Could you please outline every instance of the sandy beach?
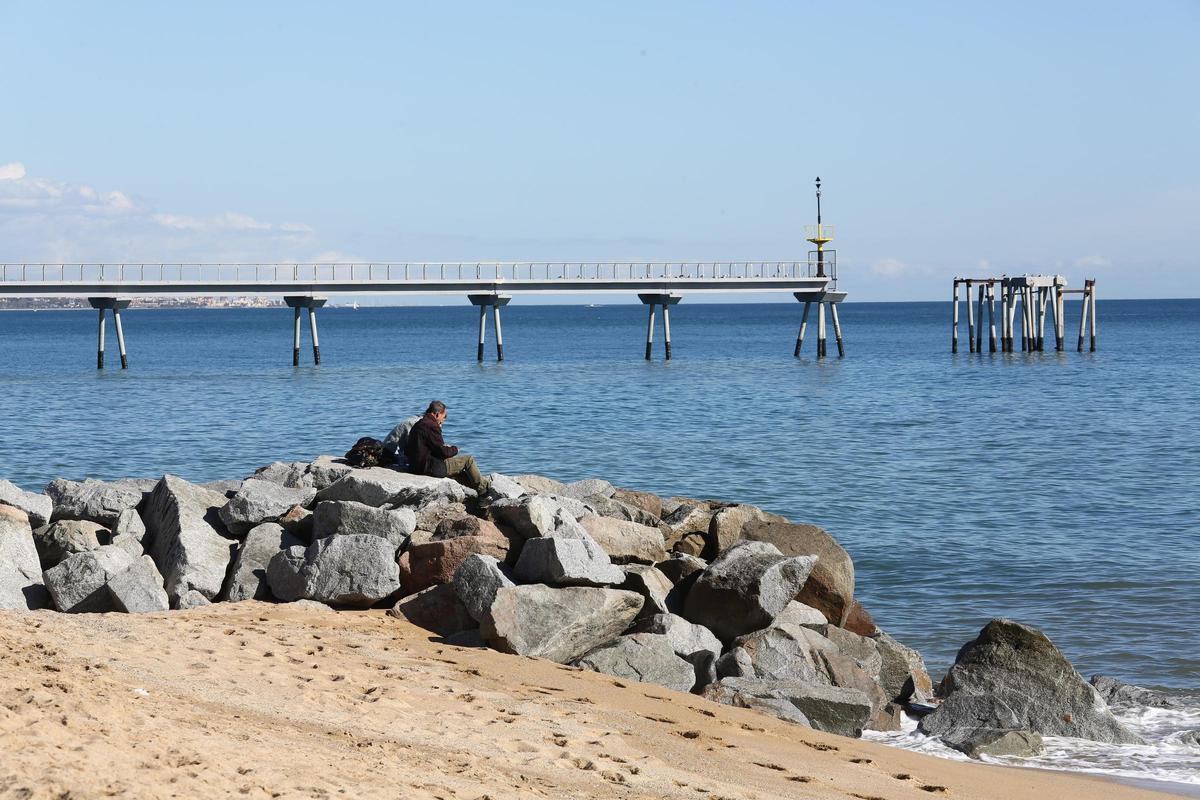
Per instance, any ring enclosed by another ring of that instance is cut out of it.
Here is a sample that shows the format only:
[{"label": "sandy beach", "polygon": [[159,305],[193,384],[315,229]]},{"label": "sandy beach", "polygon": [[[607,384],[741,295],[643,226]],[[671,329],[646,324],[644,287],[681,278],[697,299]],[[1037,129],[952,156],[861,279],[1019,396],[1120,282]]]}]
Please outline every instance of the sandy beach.
[{"label": "sandy beach", "polygon": [[1168,796],[1086,777],[952,762],[797,727],[762,714],[712,703],[698,697],[538,660],[441,644],[427,632],[376,611],[339,613],[252,602],[160,614],[65,615],[52,612],[0,612],[0,798],[152,797],[559,798],[855,798],[869,800],[939,797],[972,798],[1147,798]]}]

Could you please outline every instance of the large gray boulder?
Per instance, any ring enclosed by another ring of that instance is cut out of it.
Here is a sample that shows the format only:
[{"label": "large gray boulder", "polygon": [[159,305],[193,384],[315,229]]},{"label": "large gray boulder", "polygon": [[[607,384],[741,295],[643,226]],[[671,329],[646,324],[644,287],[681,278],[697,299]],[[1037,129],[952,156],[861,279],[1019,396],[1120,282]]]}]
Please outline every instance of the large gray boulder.
[{"label": "large gray boulder", "polygon": [[586,532],[579,524],[576,517],[561,503],[550,497],[539,495],[531,495],[517,498],[501,499],[494,501],[488,508],[488,514],[499,526],[525,538],[531,538],[555,535],[563,531]]},{"label": "large gray boulder", "polygon": [[742,537],[747,540],[771,543],[787,556],[814,556],[816,561],[802,589],[794,599],[821,610],[830,624],[842,626],[852,610],[855,582],[854,565],[849,555],[828,532],[817,526],[790,523],[764,514],[762,518],[747,520],[742,529]]},{"label": "large gray boulder", "polygon": [[873,639],[830,625],[815,629],[833,643],[841,653],[849,657],[866,673],[874,680],[879,680],[882,664],[882,657],[877,642]]},{"label": "large gray boulder", "polygon": [[529,494],[540,494],[563,495],[566,489],[566,484],[548,477],[534,474],[512,475],[513,480],[525,489]]},{"label": "large gray boulder", "polygon": [[0,480],[0,505],[10,506],[24,511],[28,517],[30,526],[35,529],[49,524],[53,510],[53,501],[48,495],[36,493],[24,490],[7,480]]},{"label": "large gray boulder", "polygon": [[595,586],[620,585],[625,579],[625,573],[609,561],[608,557],[591,538],[585,534],[580,538],[569,538],[557,536],[545,536],[528,539],[524,544],[514,568],[515,579],[525,582],[550,584],[557,586]]},{"label": "large gray boulder", "polygon": [[316,490],[309,488],[288,488],[269,481],[251,478],[243,482],[237,492],[219,511],[220,518],[229,532],[238,537],[245,535],[254,527],[264,522],[274,522],[284,516],[296,505],[307,506],[316,494]]},{"label": "large gray boulder", "polygon": [[766,680],[750,678],[724,678],[704,689],[704,696],[719,703],[763,711],[789,721],[805,724],[815,729],[850,737],[859,737],[873,712],[870,699],[860,691],[799,680]]},{"label": "large gray boulder", "polygon": [[398,548],[405,544],[417,526],[417,515],[411,508],[391,509],[378,508],[354,501],[324,501],[318,503],[313,511],[312,532],[313,540],[335,535],[374,535],[385,539]]},{"label": "large gray boulder", "polygon": [[569,663],[600,645],[613,640],[627,629],[641,608],[642,598],[635,593],[606,588],[576,587],[556,588],[539,584],[503,587],[498,590],[491,608],[481,621],[480,629],[483,639],[492,647],[503,652],[540,657],[561,663]]},{"label": "large gray boulder", "polygon": [[109,527],[115,524],[117,518],[124,509],[137,507],[142,501],[145,493],[153,489],[155,481],[149,480],[124,480],[106,482],[90,479],[80,482],[58,479],[47,485],[45,492],[53,501],[52,520],[68,519],[87,520]]},{"label": "large gray boulder", "polygon": [[215,599],[222,590],[228,567],[237,545],[236,539],[228,538],[218,512],[227,503],[224,495],[192,484],[176,476],[166,475],[156,485],[147,502],[143,515],[150,543],[147,553],[151,555],[165,580],[167,591],[174,607],[185,593],[194,589],[209,600]]},{"label": "large gray boulder", "polygon": [[144,613],[170,610],[169,600],[162,577],[150,556],[143,555],[134,559],[130,565],[110,579],[105,585],[115,610],[128,613]]},{"label": "large gray boulder", "polygon": [[239,546],[233,560],[226,583],[219,599],[235,602],[246,600],[267,600],[272,597],[266,578],[267,567],[274,556],[283,550],[295,546],[303,546],[303,542],[277,523],[269,522],[258,525],[249,531],[244,540]]},{"label": "large gray boulder", "polygon": [[578,520],[581,525],[610,557],[617,564],[638,563],[652,565],[667,558],[662,532],[655,527],[651,527],[630,521],[626,521],[598,515],[587,515]]},{"label": "large gray boulder", "polygon": [[492,556],[477,553],[468,556],[457,569],[452,580],[453,590],[472,618],[477,622],[482,620],[490,610],[499,589],[515,585],[499,560]]},{"label": "large gray boulder", "polygon": [[675,653],[693,666],[695,691],[716,680],[715,663],[721,654],[722,644],[713,633],[703,626],[694,624],[675,614],[667,613],[640,618],[635,625],[634,632],[660,634],[666,637]]},{"label": "large gray boulder", "polygon": [[382,537],[351,534],[320,539],[308,547],[293,546],[279,552],[270,561],[267,568],[267,582],[274,596],[284,602],[309,599],[337,606],[368,607],[395,594],[400,588],[399,569],[396,563],[396,547]]},{"label": "large gray boulder", "polygon": [[981,730],[967,740],[955,743],[952,747],[977,760],[983,756],[996,757],[1033,757],[1045,751],[1042,738],[1039,734],[1027,731],[1011,731]]},{"label": "large gray boulder", "polygon": [[1028,731],[1044,735],[1066,736],[1108,743],[1141,744],[1142,740],[1116,720],[1094,687],[1087,683],[1043,633],[1033,628],[1005,619],[994,619],[984,627],[977,638],[962,647],[941,688],[944,698],[940,706],[921,720],[919,728],[925,734],[937,737],[953,747],[969,741],[982,732]]},{"label": "large gray boulder", "polygon": [[776,618],[773,624],[790,624],[811,627],[819,631],[824,630],[828,624],[825,615],[819,610],[796,601],[791,601]]},{"label": "large gray boulder", "polygon": [[643,564],[633,564],[622,567],[626,578],[618,587],[642,595],[644,601],[642,610],[639,615],[639,619],[669,612],[668,601],[673,585],[662,572],[655,567]]},{"label": "large gray boulder", "polygon": [[289,488],[295,488],[310,485],[305,482],[305,474],[308,465],[304,462],[288,462],[276,461],[258,469],[255,473],[247,478],[268,481]]},{"label": "large gray boulder", "polygon": [[606,497],[602,495],[590,495],[581,500],[594,510],[595,514],[617,520],[628,521],[655,528],[661,524],[660,518],[640,507],[629,504],[613,497]]},{"label": "large gray boulder", "polygon": [[145,548],[146,527],[140,515],[136,509],[126,509],[118,517],[112,530],[111,544],[119,546],[131,554],[134,558],[138,558],[144,554]]},{"label": "large gray boulder", "polygon": [[49,596],[44,586],[42,570],[33,537],[28,515],[20,509],[12,506],[0,505],[0,609],[32,610],[46,607],[49,603]]},{"label": "large gray boulder", "polygon": [[422,506],[432,504],[462,502],[476,494],[449,478],[438,478],[399,472],[381,466],[364,469],[355,469],[347,473],[329,486],[319,491],[316,496],[316,501],[349,500],[377,507],[387,504],[405,506]]},{"label": "large gray boulder", "polygon": [[879,683],[889,701],[904,704],[914,701],[924,702],[933,696],[933,687],[922,657],[919,652],[906,646],[885,632],[880,632],[874,639],[878,651],[881,657],[881,664],[879,672]]},{"label": "large gray boulder", "polygon": [[354,469],[344,459],[334,456],[320,456],[311,463],[301,462],[275,462],[259,469],[249,478],[269,481],[288,488],[312,488],[318,490],[326,488]]},{"label": "large gray boulder", "polygon": [[768,626],[795,596],[808,577],[816,561],[814,557],[786,557],[773,545],[761,542],[741,542],[726,551],[703,572],[688,592],[685,602],[683,616],[693,622],[704,625],[725,641]]},{"label": "large gray boulder", "polygon": [[564,485],[561,491],[554,493],[580,500],[585,500],[590,497],[595,496],[606,498],[611,498],[617,489],[607,480],[596,478],[589,478],[572,482]]},{"label": "large gray boulder", "polygon": [[1150,708],[1182,708],[1187,705],[1182,699],[1162,692],[1130,684],[1102,675],[1096,674],[1089,677],[1089,682],[1106,702],[1110,708],[1125,709]]},{"label": "large gray boulder", "polygon": [[444,637],[450,637],[464,632],[477,630],[479,624],[471,615],[450,584],[438,584],[402,598],[387,612],[389,616],[404,619],[413,624]]},{"label": "large gray boulder", "polygon": [[487,476],[490,486],[488,493],[491,500],[504,499],[515,499],[527,494],[527,490],[512,478],[500,473],[492,473]]},{"label": "large gray boulder", "polygon": [[74,554],[44,573],[45,583],[57,609],[64,612],[104,612],[117,610],[106,587],[109,580],[123,571],[132,563],[133,559],[126,551],[116,546],[108,545],[96,549]]},{"label": "large gray boulder", "polygon": [[620,678],[650,683],[685,692],[690,691],[695,683],[695,675],[693,665],[677,655],[668,637],[661,634],[638,633],[624,636],[591,651],[576,661],[575,665]]},{"label": "large gray boulder", "polygon": [[85,520],[60,520],[33,531],[33,536],[43,571],[57,565],[70,556],[78,553],[96,549],[103,544],[109,543],[110,532],[103,526],[97,523]]}]

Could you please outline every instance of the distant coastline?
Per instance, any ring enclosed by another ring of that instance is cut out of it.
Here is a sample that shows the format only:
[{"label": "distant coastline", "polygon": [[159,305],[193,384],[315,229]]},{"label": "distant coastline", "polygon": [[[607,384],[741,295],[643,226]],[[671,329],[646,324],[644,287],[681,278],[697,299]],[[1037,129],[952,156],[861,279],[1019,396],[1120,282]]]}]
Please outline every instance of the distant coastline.
[{"label": "distant coastline", "polygon": [[[286,306],[281,299],[262,297],[213,297],[205,296],[183,297],[132,297],[131,308],[185,309],[210,308],[280,308]],[[75,310],[91,310],[87,300],[81,297],[0,297],[0,311]]]}]

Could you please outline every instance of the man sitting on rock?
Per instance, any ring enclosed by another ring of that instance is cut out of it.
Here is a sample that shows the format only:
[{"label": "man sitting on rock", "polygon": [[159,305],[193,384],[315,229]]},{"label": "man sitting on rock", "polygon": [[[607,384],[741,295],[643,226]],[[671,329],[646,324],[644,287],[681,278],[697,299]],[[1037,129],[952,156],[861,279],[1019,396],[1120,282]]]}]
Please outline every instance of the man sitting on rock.
[{"label": "man sitting on rock", "polygon": [[449,477],[483,495],[490,487],[490,482],[483,478],[473,457],[469,455],[459,455],[458,447],[444,444],[441,428],[447,416],[447,407],[442,401],[433,400],[422,418],[414,425],[409,433],[405,447],[409,468],[413,473],[437,477]]}]

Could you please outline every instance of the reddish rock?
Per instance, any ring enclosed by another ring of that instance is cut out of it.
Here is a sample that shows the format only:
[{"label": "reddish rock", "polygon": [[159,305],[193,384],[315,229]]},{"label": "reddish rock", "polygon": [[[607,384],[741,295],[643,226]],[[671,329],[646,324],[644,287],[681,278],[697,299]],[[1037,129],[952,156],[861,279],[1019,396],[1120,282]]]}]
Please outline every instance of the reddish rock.
[{"label": "reddish rock", "polygon": [[853,600],[844,622],[841,627],[846,630],[864,637],[873,637],[878,634],[879,630],[870,614],[858,601]]},{"label": "reddish rock", "polygon": [[435,585],[449,583],[453,578],[455,572],[467,557],[476,553],[492,556],[502,561],[507,557],[509,549],[508,541],[502,535],[490,536],[463,536],[411,546],[398,559],[401,586],[408,595]]},{"label": "reddish rock", "polygon": [[656,517],[661,518],[663,514],[663,500],[658,496],[650,493],[618,488],[613,495],[613,499],[642,510]]},{"label": "reddish rock", "polygon": [[831,624],[841,627],[845,622],[853,603],[855,580],[853,564],[848,554],[831,535],[818,526],[778,522],[771,519],[750,520],[745,526],[742,534],[745,539],[772,543],[786,556],[815,555],[818,560],[803,588],[795,599],[821,611]]},{"label": "reddish rock", "polygon": [[481,536],[498,540],[502,540],[506,538],[497,526],[492,521],[473,516],[463,516],[447,518],[438,523],[432,537],[432,541],[440,541],[469,536]]}]

